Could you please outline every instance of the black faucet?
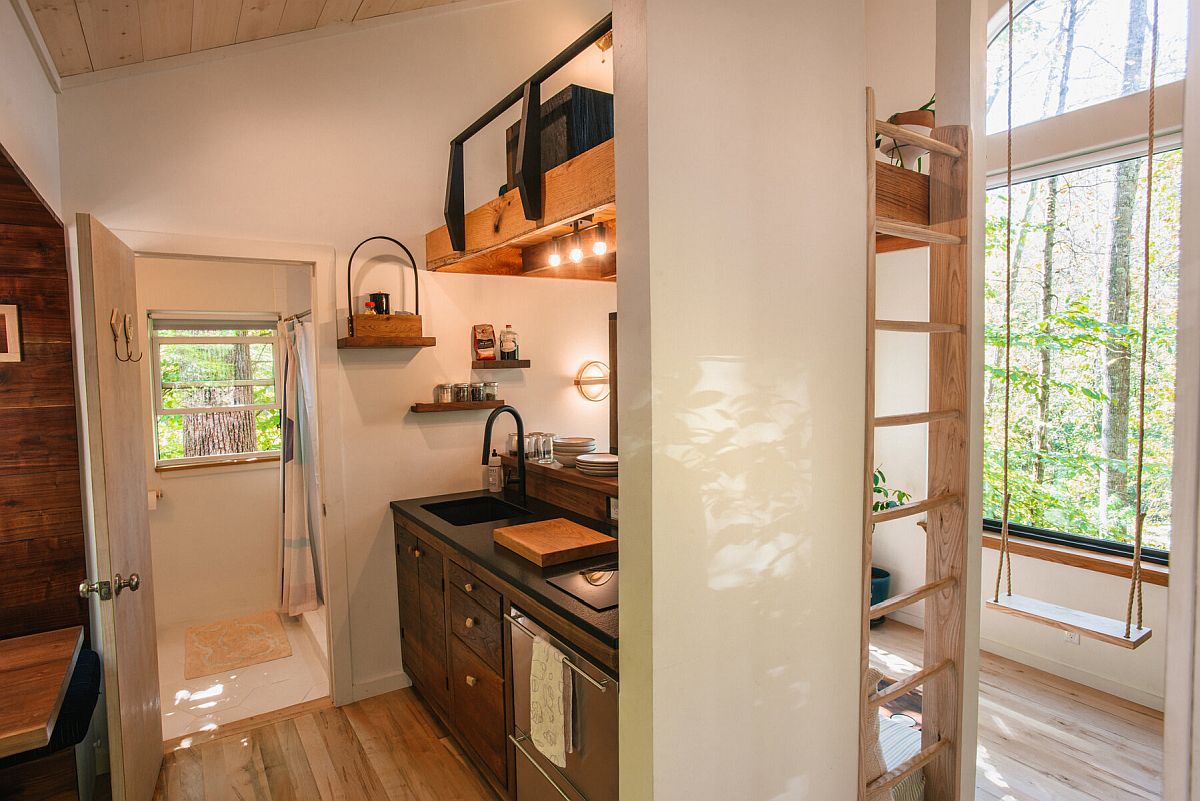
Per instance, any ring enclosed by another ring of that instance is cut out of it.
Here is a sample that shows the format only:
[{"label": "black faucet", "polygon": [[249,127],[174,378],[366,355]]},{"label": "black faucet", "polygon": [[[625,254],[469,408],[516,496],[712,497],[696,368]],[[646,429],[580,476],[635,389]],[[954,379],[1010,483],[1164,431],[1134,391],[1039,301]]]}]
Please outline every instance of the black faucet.
[{"label": "black faucet", "polygon": [[510,405],[503,405],[493,410],[486,421],[482,455],[482,464],[486,467],[489,463],[489,458],[493,425],[498,416],[506,412],[510,413],[516,421],[517,435],[518,483],[521,504],[526,503],[526,466],[524,448],[525,441],[523,420],[515,408]]}]

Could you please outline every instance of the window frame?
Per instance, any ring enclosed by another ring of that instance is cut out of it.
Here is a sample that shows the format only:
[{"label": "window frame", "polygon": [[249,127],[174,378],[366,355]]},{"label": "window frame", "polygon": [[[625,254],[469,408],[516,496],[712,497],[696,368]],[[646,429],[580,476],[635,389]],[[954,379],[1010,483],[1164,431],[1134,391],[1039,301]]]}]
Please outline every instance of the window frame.
[{"label": "window frame", "polygon": [[[209,414],[241,411],[256,414],[262,411],[282,410],[282,341],[278,329],[280,315],[275,312],[223,312],[149,311],[147,328],[150,336],[152,412],[151,419],[152,444],[156,470],[180,469],[193,466],[234,464],[277,460],[282,452],[277,449],[161,459],[158,423],[162,416]],[[167,408],[163,406],[163,384],[161,366],[161,347],[165,344],[242,344],[272,344],[272,379],[252,380],[251,386],[274,386],[274,403],[208,407]],[[185,330],[255,328],[272,331],[269,336],[161,336],[159,330],[167,321],[174,328]]]}]

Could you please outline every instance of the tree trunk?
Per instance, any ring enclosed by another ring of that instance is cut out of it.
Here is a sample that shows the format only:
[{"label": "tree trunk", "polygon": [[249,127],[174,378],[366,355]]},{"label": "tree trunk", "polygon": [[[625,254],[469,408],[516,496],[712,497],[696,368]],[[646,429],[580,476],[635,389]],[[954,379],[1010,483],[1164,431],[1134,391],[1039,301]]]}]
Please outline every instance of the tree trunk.
[{"label": "tree trunk", "polygon": [[[1109,400],[1103,409],[1101,423],[1104,457],[1101,507],[1106,529],[1123,535],[1125,526],[1111,523],[1107,508],[1115,504],[1126,506],[1129,501],[1129,483],[1126,465],[1129,455],[1129,434],[1131,350],[1127,338],[1109,335],[1107,342],[1104,375],[1104,388]],[[1130,310],[1130,264],[1134,211],[1139,175],[1139,161],[1131,160],[1118,164],[1113,211],[1113,221],[1107,282],[1106,322],[1113,326],[1128,326]],[[1143,62],[1147,19],[1145,0],[1132,0],[1130,11],[1122,88],[1126,94],[1136,91]]]},{"label": "tree trunk", "polygon": [[[189,457],[253,452],[257,450],[255,414],[248,410],[184,415],[183,423],[184,443],[184,455]],[[237,404],[253,404],[253,386],[237,386],[232,388],[204,388],[197,393],[202,404],[208,407],[227,406],[230,400]],[[233,377],[237,380],[248,380],[252,378],[252,366],[249,344],[234,345],[229,351]]]}]

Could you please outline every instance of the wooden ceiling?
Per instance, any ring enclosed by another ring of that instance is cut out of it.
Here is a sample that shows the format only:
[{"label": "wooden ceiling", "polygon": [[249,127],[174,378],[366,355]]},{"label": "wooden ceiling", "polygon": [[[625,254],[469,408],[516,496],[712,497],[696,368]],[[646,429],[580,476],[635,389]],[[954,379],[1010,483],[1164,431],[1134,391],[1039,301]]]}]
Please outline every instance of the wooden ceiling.
[{"label": "wooden ceiling", "polygon": [[460,0],[27,0],[59,75],[66,77],[327,26],[452,3]]}]

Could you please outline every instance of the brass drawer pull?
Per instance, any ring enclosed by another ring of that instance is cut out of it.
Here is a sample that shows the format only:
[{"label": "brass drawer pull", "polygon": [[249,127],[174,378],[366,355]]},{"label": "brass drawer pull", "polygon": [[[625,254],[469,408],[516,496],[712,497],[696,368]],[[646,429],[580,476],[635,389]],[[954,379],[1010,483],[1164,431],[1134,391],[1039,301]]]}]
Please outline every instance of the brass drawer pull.
[{"label": "brass drawer pull", "polygon": [[474,591],[474,584],[468,582],[463,585],[464,590],[469,593]]},{"label": "brass drawer pull", "polygon": [[415,558],[421,558],[423,554],[421,550],[417,548],[413,548],[412,553]]},{"label": "brass drawer pull", "polygon": [[473,628],[476,624],[475,619],[471,617],[467,617],[464,622],[464,626],[469,629]]},{"label": "brass drawer pull", "polygon": [[477,682],[476,677],[469,675],[465,676],[465,681],[468,686],[472,687],[476,686]]}]

